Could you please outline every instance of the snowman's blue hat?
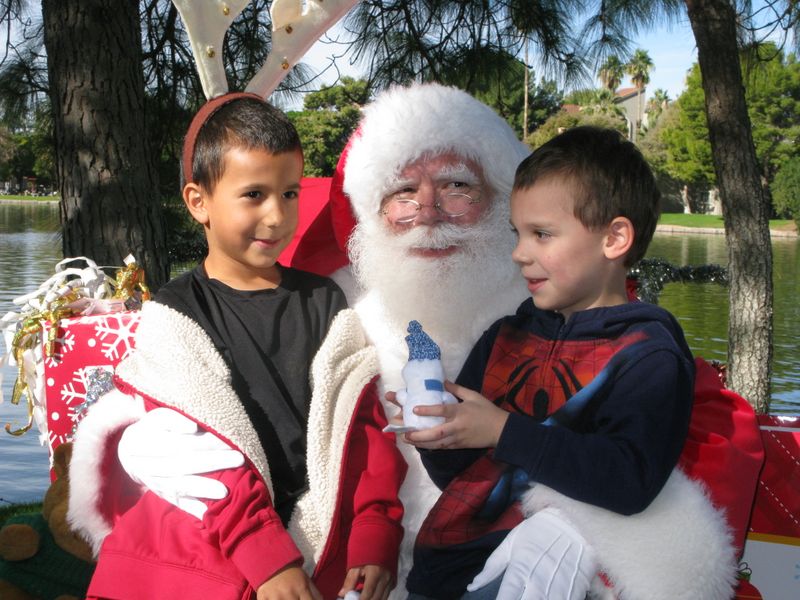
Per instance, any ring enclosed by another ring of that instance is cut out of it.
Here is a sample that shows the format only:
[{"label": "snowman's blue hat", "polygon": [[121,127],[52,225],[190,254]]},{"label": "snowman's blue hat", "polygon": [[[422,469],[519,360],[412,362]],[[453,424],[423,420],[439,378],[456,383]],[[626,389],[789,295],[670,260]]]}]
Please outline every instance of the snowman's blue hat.
[{"label": "snowman's blue hat", "polygon": [[441,354],[439,346],[424,332],[421,324],[417,320],[412,320],[409,324],[407,330],[409,335],[405,337],[409,350],[409,360],[436,360],[440,359]]}]

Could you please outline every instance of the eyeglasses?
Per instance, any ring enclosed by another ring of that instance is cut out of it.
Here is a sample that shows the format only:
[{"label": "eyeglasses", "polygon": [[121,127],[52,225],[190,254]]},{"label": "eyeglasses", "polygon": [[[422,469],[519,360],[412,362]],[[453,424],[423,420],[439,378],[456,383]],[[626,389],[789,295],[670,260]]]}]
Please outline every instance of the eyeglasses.
[{"label": "eyeglasses", "polygon": [[[449,218],[454,218],[462,216],[468,212],[470,205],[481,202],[480,188],[463,185],[458,191],[444,190],[439,192],[438,199],[432,206],[442,215]],[[380,211],[382,215],[387,216],[391,222],[402,224],[407,224],[415,221],[422,208],[429,205],[420,204],[415,198],[416,192],[401,191],[390,196]]]}]

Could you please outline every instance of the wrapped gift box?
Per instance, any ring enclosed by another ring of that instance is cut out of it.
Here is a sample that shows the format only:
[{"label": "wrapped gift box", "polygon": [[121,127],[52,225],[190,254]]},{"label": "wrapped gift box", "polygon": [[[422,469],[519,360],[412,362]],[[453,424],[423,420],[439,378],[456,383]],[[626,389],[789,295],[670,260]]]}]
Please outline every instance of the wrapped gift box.
[{"label": "wrapped gift box", "polygon": [[[138,310],[61,319],[59,323],[52,355],[47,357],[43,347],[44,367],[44,389],[48,435],[47,443],[51,453],[59,445],[71,439],[73,431],[92,399],[93,385],[103,373],[111,374],[116,364],[130,353],[134,344],[134,335],[140,316]],[[50,324],[43,330],[42,345],[47,344]]]}]

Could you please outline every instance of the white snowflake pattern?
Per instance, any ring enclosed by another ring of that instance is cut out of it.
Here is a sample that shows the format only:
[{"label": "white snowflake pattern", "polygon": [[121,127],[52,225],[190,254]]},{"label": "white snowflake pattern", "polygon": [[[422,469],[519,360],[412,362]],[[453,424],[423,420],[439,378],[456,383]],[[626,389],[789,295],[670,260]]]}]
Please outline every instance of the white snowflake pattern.
[{"label": "white snowflake pattern", "polygon": [[[109,314],[98,319],[95,328],[96,337],[102,341],[101,350],[106,359],[115,361],[121,360],[129,354],[133,347],[134,328],[137,322],[126,314]],[[110,341],[105,341],[107,337]]]},{"label": "white snowflake pattern", "polygon": [[86,401],[90,374],[96,369],[101,368],[113,373],[113,367],[109,365],[90,365],[76,370],[73,375],[72,381],[61,387],[60,394],[62,402],[60,409],[66,408],[66,416],[75,424],[83,415],[77,411],[78,407]]},{"label": "white snowflake pattern", "polygon": [[48,434],[49,451],[51,458],[51,464],[52,462],[52,458],[53,450],[58,446],[64,443],[71,441],[72,436],[69,434],[57,434],[50,430],[49,429]]},{"label": "white snowflake pattern", "polygon": [[54,368],[62,361],[64,356],[74,349],[76,343],[75,334],[68,328],[66,329],[62,329],[64,335],[56,338],[56,343],[55,347],[56,351],[53,356],[44,358],[45,364],[47,368]]}]

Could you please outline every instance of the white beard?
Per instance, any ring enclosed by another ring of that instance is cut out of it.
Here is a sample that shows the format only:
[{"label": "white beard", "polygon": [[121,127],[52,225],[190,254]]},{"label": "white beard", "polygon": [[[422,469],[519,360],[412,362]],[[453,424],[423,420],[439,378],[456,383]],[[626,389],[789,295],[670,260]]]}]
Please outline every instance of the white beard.
[{"label": "white beard", "polygon": [[[486,326],[501,315],[514,310],[526,295],[521,276],[511,259],[514,240],[507,223],[507,211],[498,203],[492,202],[484,217],[478,223],[465,227],[446,223],[433,227],[415,227],[402,234],[391,233],[379,220],[359,224],[351,237],[348,249],[356,278],[362,289],[377,296],[384,313],[382,317],[404,332],[409,320],[417,320],[437,343],[448,345],[458,339],[473,344]],[[460,248],[454,254],[439,258],[423,258],[410,253],[410,249],[443,249],[451,246]],[[510,291],[511,303],[498,301],[498,296],[508,296]],[[481,324],[476,332],[475,322]]]},{"label": "white beard", "polygon": [[[380,394],[387,416],[393,416],[398,410],[383,399],[384,391],[405,388],[400,372],[408,357],[408,349],[404,341],[409,320],[418,320],[440,348],[446,377],[452,381],[456,378],[470,350],[487,327],[503,315],[512,314],[528,294],[523,280],[510,257],[514,239],[507,222],[507,213],[497,202],[495,208],[488,211],[479,223],[466,227],[448,225],[412,228],[408,233],[397,235],[390,232],[379,222],[360,223],[350,238],[349,251],[355,275],[365,294],[353,302],[369,339],[377,347],[381,369]],[[399,493],[405,509],[403,520],[404,536],[401,548],[397,586],[389,598],[406,598],[405,581],[411,567],[413,545],[421,525],[440,493],[427,475],[415,448],[398,438],[398,445],[408,465],[408,472]],[[444,248],[452,245],[460,246],[460,251],[441,259],[422,258],[408,254],[411,248]]]}]

